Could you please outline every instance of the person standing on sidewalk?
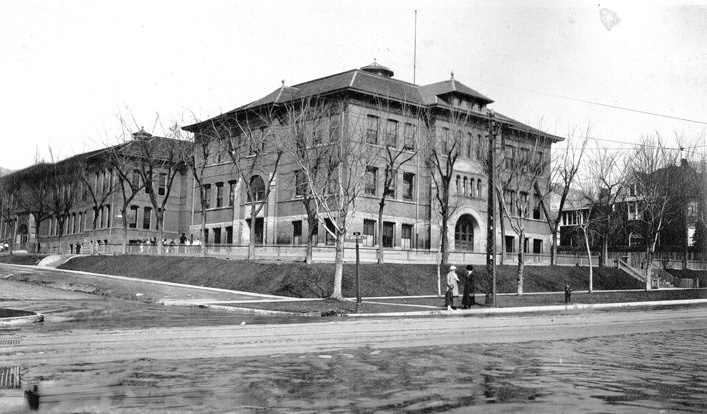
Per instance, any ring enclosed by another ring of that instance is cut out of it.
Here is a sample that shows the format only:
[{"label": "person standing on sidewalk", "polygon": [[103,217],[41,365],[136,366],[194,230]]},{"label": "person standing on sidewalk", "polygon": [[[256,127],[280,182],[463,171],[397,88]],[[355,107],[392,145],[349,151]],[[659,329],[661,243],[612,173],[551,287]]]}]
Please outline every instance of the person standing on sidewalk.
[{"label": "person standing on sidewalk", "polygon": [[571,302],[571,298],[572,290],[569,284],[566,284],[564,289],[565,293],[565,304],[570,304]]},{"label": "person standing on sidewalk", "polygon": [[454,296],[458,296],[459,294],[459,290],[458,285],[459,279],[456,273],[456,266],[452,265],[449,269],[449,271],[447,275],[447,285],[452,287],[452,295]]},{"label": "person standing on sidewalk", "polygon": [[463,309],[469,309],[473,305],[475,305],[474,289],[473,266],[469,264],[466,268],[467,273],[464,279],[464,282],[462,298],[462,305]]}]

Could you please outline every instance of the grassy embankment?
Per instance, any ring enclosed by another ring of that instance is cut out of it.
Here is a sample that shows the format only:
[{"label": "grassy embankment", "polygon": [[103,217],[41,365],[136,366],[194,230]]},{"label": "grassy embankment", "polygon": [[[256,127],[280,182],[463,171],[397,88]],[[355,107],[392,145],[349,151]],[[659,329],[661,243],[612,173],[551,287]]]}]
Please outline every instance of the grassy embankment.
[{"label": "grassy embankment", "polygon": [[[86,256],[73,259],[60,268],[174,282],[203,286],[295,297],[312,298],[326,297],[331,293],[334,269],[334,264],[270,263],[225,260],[212,258],[137,256]],[[437,295],[437,271],[435,265],[373,264],[362,264],[360,270],[361,295],[366,297],[379,296]],[[588,268],[555,266],[551,267],[526,267],[524,292],[538,292],[561,291],[567,282],[575,290],[586,290],[588,286]],[[641,283],[615,268],[604,268],[594,270],[594,288],[598,290],[621,289],[641,289]],[[516,291],[516,266],[498,266],[497,291],[511,293]],[[344,296],[355,297],[355,265],[346,264],[344,268],[343,289]],[[479,277],[485,273],[485,268],[476,266],[476,273]]]}]

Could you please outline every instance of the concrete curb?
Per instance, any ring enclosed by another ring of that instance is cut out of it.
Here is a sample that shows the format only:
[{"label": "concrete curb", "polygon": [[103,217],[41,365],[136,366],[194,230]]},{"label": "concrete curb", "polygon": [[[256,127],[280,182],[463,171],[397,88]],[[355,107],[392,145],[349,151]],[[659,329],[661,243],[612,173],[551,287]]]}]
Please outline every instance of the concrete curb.
[{"label": "concrete curb", "polygon": [[601,304],[581,304],[563,305],[493,308],[474,309],[464,310],[459,309],[451,311],[444,309],[429,311],[407,312],[369,313],[370,314],[360,313],[352,313],[347,316],[354,317],[389,317],[412,316],[461,316],[484,315],[499,315],[544,312],[591,310],[636,308],[661,306],[692,305],[707,304],[707,299],[687,299],[685,300],[672,300],[637,302],[609,303]]},{"label": "concrete curb", "polygon": [[11,326],[23,324],[42,322],[44,321],[44,315],[39,313],[34,312],[36,313],[33,315],[14,317],[4,318],[0,318],[0,327],[5,326]]}]

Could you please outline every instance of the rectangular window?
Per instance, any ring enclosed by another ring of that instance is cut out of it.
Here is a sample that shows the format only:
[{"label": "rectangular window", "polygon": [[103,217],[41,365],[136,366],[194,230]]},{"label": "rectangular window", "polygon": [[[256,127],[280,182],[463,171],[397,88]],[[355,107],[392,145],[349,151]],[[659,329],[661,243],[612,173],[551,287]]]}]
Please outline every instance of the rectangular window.
[{"label": "rectangular window", "polygon": [[130,211],[128,219],[128,224],[129,228],[135,228],[137,227],[138,211],[139,207],[134,205],[133,205],[131,206],[130,207]]},{"label": "rectangular window", "polygon": [[203,186],[204,206],[206,209],[210,208],[211,192],[211,185],[209,184],[204,184]]},{"label": "rectangular window", "polygon": [[302,170],[296,170],[295,173],[295,197],[304,197],[306,189],[307,186],[305,174]]},{"label": "rectangular window", "polygon": [[413,226],[409,224],[402,224],[401,233],[401,244],[403,249],[410,249],[412,246],[412,232]]},{"label": "rectangular window", "polygon": [[409,201],[413,200],[414,188],[414,173],[403,173],[403,181],[402,196],[403,200]]},{"label": "rectangular window", "polygon": [[468,132],[467,135],[467,148],[466,157],[470,159],[472,158],[472,157],[473,149],[472,151],[473,145],[473,136],[471,132]]},{"label": "rectangular window", "polygon": [[416,130],[415,126],[411,123],[404,123],[404,145],[403,149],[408,150],[415,150],[415,138]]},{"label": "rectangular window", "polygon": [[519,201],[519,215],[522,217],[527,217],[528,215],[529,210],[528,193],[524,192],[520,192],[519,195],[520,196]]},{"label": "rectangular window", "polygon": [[292,241],[293,245],[298,245],[302,244],[302,220],[292,221],[293,231],[293,237]]},{"label": "rectangular window", "polygon": [[209,238],[209,230],[207,227],[204,231],[204,244],[208,244],[210,243]]},{"label": "rectangular window", "polygon": [[639,218],[638,211],[638,207],[637,203],[633,202],[629,202],[628,204],[627,202],[628,212],[628,219],[631,220],[638,220]]},{"label": "rectangular window", "polygon": [[325,219],[325,224],[329,231],[326,231],[326,237],[325,241],[326,245],[334,245],[336,241],[335,237],[331,234],[336,232],[333,222],[329,219]]},{"label": "rectangular window", "polygon": [[395,223],[389,222],[383,222],[383,234],[382,238],[383,243],[383,247],[394,247],[394,229]]},{"label": "rectangular window", "polygon": [[223,206],[223,182],[218,182],[220,183],[216,183],[216,207],[219,208]]},{"label": "rectangular window", "polygon": [[109,205],[105,206],[106,224],[106,228],[110,228],[111,226],[111,207],[112,206]]},{"label": "rectangular window", "polygon": [[396,175],[395,171],[392,171],[388,169],[386,169],[386,174],[388,177],[388,181],[389,181],[388,185],[385,190],[385,196],[391,198],[395,198]]},{"label": "rectangular window", "polygon": [[221,228],[219,227],[215,228],[214,229],[214,244],[221,244]]},{"label": "rectangular window", "polygon": [[369,144],[378,144],[379,119],[377,116],[371,115],[367,115],[367,127],[366,142]]},{"label": "rectangular window", "polygon": [[235,194],[237,182],[236,180],[232,180],[228,182],[229,184],[229,206],[234,206],[235,200]]},{"label": "rectangular window", "polygon": [[143,216],[143,224],[142,228],[144,229],[148,229],[148,231],[151,227],[151,220],[152,208],[150,207],[144,207]]},{"label": "rectangular window", "polygon": [[166,194],[167,174],[165,173],[159,173],[158,178],[158,195],[162,195],[162,196]]},{"label": "rectangular window", "polygon": [[386,141],[386,145],[393,148],[397,147],[398,129],[398,121],[390,119],[387,120]]},{"label": "rectangular window", "polygon": [[376,195],[377,179],[377,168],[371,166],[367,166],[366,169],[364,194],[369,195]]},{"label": "rectangular window", "polygon": [[520,151],[519,162],[523,164],[526,164],[530,162],[530,150],[527,148],[520,148]]},{"label": "rectangular window", "polygon": [[330,142],[338,142],[341,134],[341,123],[340,114],[332,114],[330,118],[329,131],[329,138]]},{"label": "rectangular window", "polygon": [[140,170],[136,169],[134,169],[132,175],[132,179],[131,183],[134,191],[140,187]]},{"label": "rectangular window", "polygon": [[541,202],[540,197],[536,194],[534,195],[533,210],[533,216],[532,214],[533,219],[537,219],[538,220],[542,219],[542,215]]},{"label": "rectangular window", "polygon": [[366,246],[375,246],[375,231],[376,221],[372,220],[364,219],[363,222],[363,238],[364,236],[363,245]]},{"label": "rectangular window", "polygon": [[449,129],[447,128],[442,128],[441,133],[440,142],[441,140],[441,150],[442,154],[447,154],[449,150]]},{"label": "rectangular window", "polygon": [[507,145],[505,149],[504,158],[504,162],[505,168],[510,169],[514,167],[515,163],[515,147],[511,146],[512,145]]}]

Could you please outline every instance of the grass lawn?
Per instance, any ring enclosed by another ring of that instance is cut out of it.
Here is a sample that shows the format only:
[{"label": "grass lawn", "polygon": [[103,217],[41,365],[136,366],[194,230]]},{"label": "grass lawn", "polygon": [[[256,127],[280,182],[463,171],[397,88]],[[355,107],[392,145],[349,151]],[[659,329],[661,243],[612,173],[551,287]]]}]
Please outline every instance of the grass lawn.
[{"label": "grass lawn", "polygon": [[14,264],[23,265],[37,265],[40,261],[46,257],[46,255],[38,254],[16,254],[2,253],[0,256],[0,263]]},{"label": "grass lawn", "polygon": [[[86,256],[74,258],[59,268],[212,287],[301,298],[326,298],[332,291],[334,264],[272,263],[227,260],[212,258],[161,256]],[[438,292],[437,269],[435,265],[376,264],[361,264],[360,271],[361,296],[367,297],[434,295]],[[524,292],[535,292],[561,291],[567,282],[575,290],[586,290],[588,286],[588,269],[583,267],[565,266],[525,267]],[[594,268],[594,288],[598,290],[619,289],[640,289],[642,284],[617,269],[611,268]],[[497,291],[511,293],[516,292],[516,266],[498,266]],[[347,297],[355,297],[355,265],[347,263],[344,267],[343,294]],[[485,273],[485,268],[476,266],[477,282]],[[444,270],[441,279],[446,280]]]}]

